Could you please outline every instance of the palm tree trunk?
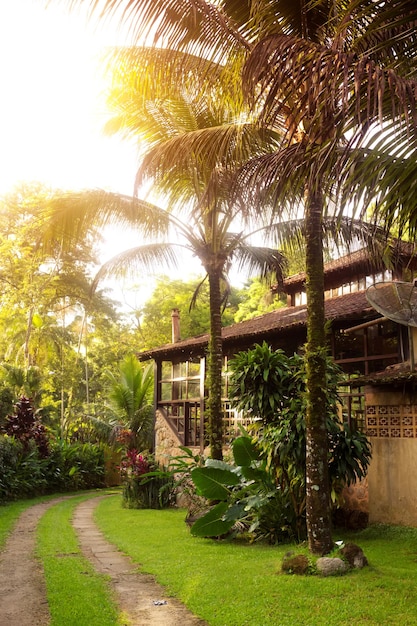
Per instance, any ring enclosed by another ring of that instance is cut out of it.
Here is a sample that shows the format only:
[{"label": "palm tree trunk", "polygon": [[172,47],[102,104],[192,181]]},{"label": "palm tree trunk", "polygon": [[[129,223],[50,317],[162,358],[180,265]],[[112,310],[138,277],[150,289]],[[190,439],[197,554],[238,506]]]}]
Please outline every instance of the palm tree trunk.
[{"label": "palm tree trunk", "polygon": [[222,362],[223,358],[222,349],[221,299],[220,273],[215,270],[208,273],[209,281],[210,303],[210,339],[208,349],[208,399],[207,403],[208,429],[210,449],[210,454],[213,459],[221,460],[223,457],[223,419],[221,398],[222,396]]},{"label": "palm tree trunk", "polygon": [[326,554],[334,548],[331,533],[330,494],[328,470],[328,439],[326,423],[326,345],[324,299],[324,277],[322,231],[323,200],[320,191],[309,186],[306,193],[306,234],[307,314],[308,318],[307,329],[306,364],[307,371],[306,454],[306,505],[308,538],[310,551],[314,554]]}]

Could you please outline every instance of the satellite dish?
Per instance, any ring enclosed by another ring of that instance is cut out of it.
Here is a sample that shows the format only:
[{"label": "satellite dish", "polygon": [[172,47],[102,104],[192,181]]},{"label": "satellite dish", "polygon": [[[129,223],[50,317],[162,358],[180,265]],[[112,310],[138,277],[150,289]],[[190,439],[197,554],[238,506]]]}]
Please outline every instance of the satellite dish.
[{"label": "satellite dish", "polygon": [[366,298],[373,308],[386,317],[398,323],[408,326],[417,327],[417,286],[414,282],[410,283],[398,281],[377,283],[369,287],[366,291]]}]

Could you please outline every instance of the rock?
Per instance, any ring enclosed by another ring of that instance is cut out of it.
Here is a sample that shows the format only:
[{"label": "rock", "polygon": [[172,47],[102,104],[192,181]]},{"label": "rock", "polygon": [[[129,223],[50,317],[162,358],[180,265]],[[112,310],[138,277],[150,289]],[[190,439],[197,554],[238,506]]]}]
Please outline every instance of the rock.
[{"label": "rock", "polygon": [[348,568],[348,564],[340,558],[322,557],[317,560],[316,564],[318,572],[323,576],[328,576],[337,575],[345,573]]},{"label": "rock", "polygon": [[340,553],[347,562],[349,563],[350,567],[360,569],[367,565],[368,565],[368,561],[361,548],[357,545],[353,543],[347,543],[344,547],[340,549]]}]

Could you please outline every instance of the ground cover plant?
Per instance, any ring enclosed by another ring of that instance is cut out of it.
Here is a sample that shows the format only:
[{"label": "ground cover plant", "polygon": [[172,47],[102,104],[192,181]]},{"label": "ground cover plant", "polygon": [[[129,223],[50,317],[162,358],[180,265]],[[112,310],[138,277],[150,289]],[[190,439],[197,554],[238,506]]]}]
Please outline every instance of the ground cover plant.
[{"label": "ground cover plant", "polygon": [[60,626],[72,624],[87,624],[91,626],[112,626],[124,624],[118,615],[118,611],[105,576],[96,573],[87,559],[82,556],[76,534],[71,524],[71,517],[76,506],[82,501],[89,498],[92,494],[84,494],[58,503],[48,510],[40,520],[37,533],[37,554],[44,568],[48,601],[51,617],[51,626]]},{"label": "ground cover plant", "polygon": [[96,521],[108,539],[140,565],[141,571],[152,573],[167,588],[167,592],[180,598],[190,610],[207,621],[211,626],[290,626],[301,623],[312,626],[389,625],[411,626],[417,622],[417,581],[415,575],[417,555],[417,529],[376,526],[357,533],[337,532],[335,538],[357,543],[363,548],[370,565],[359,571],[351,571],[347,575],[329,578],[290,575],[281,573],[281,564],[286,553],[290,548],[310,556],[306,547],[282,545],[272,547],[264,544],[248,544],[240,542],[218,541],[193,537],[184,522],[186,512],[180,509],[154,510],[134,510],[121,508],[120,495],[101,501],[96,510]]}]

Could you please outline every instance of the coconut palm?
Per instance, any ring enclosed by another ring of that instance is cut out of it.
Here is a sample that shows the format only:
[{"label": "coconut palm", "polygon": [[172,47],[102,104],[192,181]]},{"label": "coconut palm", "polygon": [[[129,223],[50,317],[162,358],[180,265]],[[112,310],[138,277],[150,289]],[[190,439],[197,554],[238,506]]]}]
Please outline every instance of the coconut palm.
[{"label": "coconut palm", "polygon": [[[307,519],[310,549],[317,553],[329,551],[332,546],[326,461],[327,453],[327,432],[323,417],[326,398],[325,379],[325,337],[323,248],[320,236],[324,216],[332,203],[362,199],[364,209],[372,200],[372,181],[391,171],[379,187],[379,196],[386,206],[398,209],[398,192],[400,185],[396,185],[397,198],[392,193],[392,177],[397,168],[396,155],[387,153],[387,136],[392,140],[392,126],[402,120],[413,134],[410,149],[415,148],[416,132],[409,120],[416,110],[415,86],[410,79],[411,58],[416,41],[415,34],[405,43],[400,39],[409,35],[417,14],[406,9],[395,15],[401,22],[395,27],[387,7],[364,2],[338,3],[307,3],[303,21],[291,30],[269,34],[256,44],[249,54],[242,76],[249,97],[262,107],[261,120],[268,126],[286,128],[286,136],[278,151],[250,163],[243,172],[241,183],[252,190],[254,203],[269,194],[271,202],[277,203],[290,198],[303,205],[306,224],[306,256],[308,325],[306,355],[308,397],[306,419],[307,443]],[[373,149],[378,133],[379,151]],[[380,154],[385,154],[383,168]],[[401,147],[401,137],[395,140]]]},{"label": "coconut palm", "polygon": [[[402,156],[415,153],[416,117],[414,73],[416,38],[416,10],[411,2],[377,3],[372,0],[329,1],[313,0],[296,3],[283,0],[241,3],[234,0],[212,3],[201,0],[137,0],[134,6],[126,0],[113,0],[100,5],[101,14],[128,22],[136,40],[152,32],[155,42],[169,49],[173,61],[164,74],[165,83],[176,75],[172,67],[180,67],[183,74],[198,66],[206,90],[219,76],[207,67],[210,60],[224,69],[235,82],[243,58],[247,57],[242,79],[256,112],[261,110],[261,128],[275,131],[281,140],[278,148],[265,155],[260,155],[242,170],[238,192],[240,199],[246,194],[247,206],[259,207],[259,202],[281,212],[289,204],[302,207],[306,222],[306,256],[308,315],[307,501],[309,542],[312,552],[325,552],[331,549],[329,494],[325,471],[327,438],[323,416],[325,351],[323,286],[323,220],[329,207],[343,206],[343,200],[368,206],[376,179],[379,198],[390,211],[391,219],[398,209],[398,197],[406,198],[415,209],[417,195],[408,193],[410,172],[415,173],[413,159],[407,159],[407,174],[400,175]],[[228,153],[235,140],[213,141],[213,134],[201,134],[193,157],[204,154],[209,163]],[[176,143],[175,154],[181,153]]]}]

